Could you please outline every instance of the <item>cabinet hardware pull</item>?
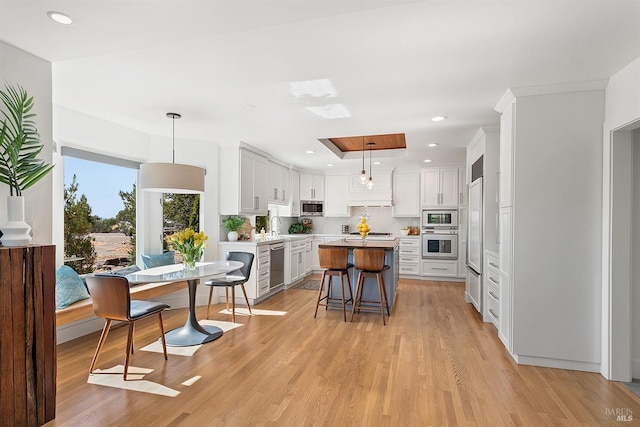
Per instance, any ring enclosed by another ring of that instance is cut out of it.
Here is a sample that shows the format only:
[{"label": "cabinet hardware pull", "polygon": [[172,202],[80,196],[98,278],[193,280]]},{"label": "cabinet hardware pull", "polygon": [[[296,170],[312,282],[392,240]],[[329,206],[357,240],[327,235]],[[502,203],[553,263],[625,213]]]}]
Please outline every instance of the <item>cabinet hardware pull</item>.
[{"label": "cabinet hardware pull", "polygon": [[494,263],[490,262],[489,261],[489,265],[495,268],[499,268],[499,266]]},{"label": "cabinet hardware pull", "polygon": [[254,210],[257,209],[258,209],[259,203],[259,196],[254,196]]},{"label": "cabinet hardware pull", "polygon": [[494,293],[490,291],[489,293],[494,299],[499,300],[499,297],[494,294]]},{"label": "cabinet hardware pull", "polygon": [[498,285],[499,285],[499,282],[495,280],[495,279],[490,276],[488,277],[490,281]]},{"label": "cabinet hardware pull", "polygon": [[496,172],[497,177],[496,196],[496,202],[499,203],[500,203],[500,178],[501,174],[498,170],[498,172]]},{"label": "cabinet hardware pull", "polygon": [[459,194],[459,200],[458,204],[462,204],[463,197],[463,193],[461,191]]},{"label": "cabinet hardware pull", "polygon": [[496,213],[495,215],[496,237],[496,243],[499,244],[500,244],[500,230],[499,217],[499,213]]},{"label": "cabinet hardware pull", "polygon": [[437,267],[433,267],[430,269],[435,270],[442,270],[446,271],[447,269],[448,268]]},{"label": "cabinet hardware pull", "polygon": [[499,316],[492,310],[494,309],[489,309],[489,311],[493,317],[497,320],[499,319]]}]

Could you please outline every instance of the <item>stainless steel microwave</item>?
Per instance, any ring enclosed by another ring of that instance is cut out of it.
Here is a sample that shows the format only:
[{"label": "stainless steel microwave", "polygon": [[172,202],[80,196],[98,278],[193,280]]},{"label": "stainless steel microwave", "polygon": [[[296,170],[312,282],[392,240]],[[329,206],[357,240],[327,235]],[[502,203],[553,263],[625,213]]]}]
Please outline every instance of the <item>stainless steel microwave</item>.
[{"label": "stainless steel microwave", "polygon": [[458,227],[458,213],[457,209],[430,209],[422,211],[422,223],[423,231],[427,229],[436,229],[440,228],[453,229]]},{"label": "stainless steel microwave", "polygon": [[301,201],[301,211],[300,216],[324,216],[324,203],[321,201]]}]

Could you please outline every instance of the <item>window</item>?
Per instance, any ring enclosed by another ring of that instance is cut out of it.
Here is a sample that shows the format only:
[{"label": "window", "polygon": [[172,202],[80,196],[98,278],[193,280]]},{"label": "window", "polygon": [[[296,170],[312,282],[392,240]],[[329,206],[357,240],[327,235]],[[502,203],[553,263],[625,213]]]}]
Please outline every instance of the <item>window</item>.
[{"label": "window", "polygon": [[106,271],[121,266],[129,265],[135,262],[136,198],[135,188],[138,163],[63,147],[64,163],[64,193],[65,197],[64,218],[64,251],[65,263],[81,274],[97,271]]}]

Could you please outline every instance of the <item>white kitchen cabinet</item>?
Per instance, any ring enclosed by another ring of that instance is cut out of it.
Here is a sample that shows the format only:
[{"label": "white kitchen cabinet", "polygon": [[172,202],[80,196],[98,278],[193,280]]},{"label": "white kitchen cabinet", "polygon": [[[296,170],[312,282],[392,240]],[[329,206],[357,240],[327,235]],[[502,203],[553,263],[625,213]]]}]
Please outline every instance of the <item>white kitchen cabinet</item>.
[{"label": "white kitchen cabinet", "polygon": [[393,197],[392,216],[397,217],[420,217],[421,212],[420,205],[420,172],[416,171],[411,171],[403,172],[395,171],[393,174],[393,181],[392,185],[393,189]]},{"label": "white kitchen cabinet", "polygon": [[293,217],[298,217],[300,214],[301,205],[300,207],[300,172],[292,168],[289,172],[290,184],[290,210],[290,215],[287,215]]},{"label": "white kitchen cabinet", "polygon": [[459,168],[427,168],[422,170],[421,178],[421,203],[422,207],[457,207],[459,199],[459,191],[458,180]]},{"label": "white kitchen cabinet", "polygon": [[288,286],[301,280],[306,275],[305,266],[305,246],[306,240],[304,239],[288,241],[285,246],[285,285]]},{"label": "white kitchen cabinet", "polygon": [[499,324],[500,314],[500,287],[501,278],[499,262],[499,255],[491,251],[486,250],[485,253],[485,261],[483,279],[485,292],[483,298],[486,303],[483,307],[483,318],[485,322],[492,322],[497,329],[501,328]]},{"label": "white kitchen cabinet", "polygon": [[305,261],[304,259],[305,265],[305,275],[306,275],[310,274],[313,270],[313,261],[312,238],[308,238],[306,239],[305,240]]},{"label": "white kitchen cabinet", "polygon": [[311,254],[310,254],[312,270],[317,271],[321,270],[319,263],[319,259],[318,252],[319,246],[325,242],[325,238],[321,237],[313,237],[311,244]]},{"label": "white kitchen cabinet", "polygon": [[300,173],[300,200],[309,201],[324,201],[325,197],[325,180],[323,175]]},{"label": "white kitchen cabinet", "polygon": [[349,175],[326,175],[325,180],[327,190],[325,195],[324,214],[325,217],[350,217],[350,210],[348,206],[349,188]]},{"label": "white kitchen cabinet", "polygon": [[458,170],[458,188],[459,186],[458,193],[458,206],[467,206],[467,193],[466,168],[461,166]]},{"label": "white kitchen cabinet", "polygon": [[220,163],[219,164],[221,180],[220,189],[219,208],[220,214],[228,215],[249,214],[266,214],[268,201],[268,162],[265,157],[243,148],[235,147],[226,147],[221,149]]},{"label": "white kitchen cabinet", "polygon": [[511,304],[512,285],[511,276],[511,263],[513,255],[512,212],[512,207],[503,207],[499,209],[499,257],[498,262],[500,275],[498,329],[499,337],[505,346],[510,352],[512,351]]},{"label": "white kitchen cabinet", "polygon": [[399,274],[403,277],[410,277],[419,278],[420,272],[420,236],[414,237],[404,237],[400,238],[399,249]]},{"label": "white kitchen cabinet", "polygon": [[287,167],[272,161],[269,161],[269,172],[268,189],[269,203],[283,205],[287,205],[289,202],[290,194],[289,189],[290,185],[289,170]]},{"label": "white kitchen cabinet", "polygon": [[458,271],[457,260],[422,260],[422,276],[433,277],[458,277]]}]

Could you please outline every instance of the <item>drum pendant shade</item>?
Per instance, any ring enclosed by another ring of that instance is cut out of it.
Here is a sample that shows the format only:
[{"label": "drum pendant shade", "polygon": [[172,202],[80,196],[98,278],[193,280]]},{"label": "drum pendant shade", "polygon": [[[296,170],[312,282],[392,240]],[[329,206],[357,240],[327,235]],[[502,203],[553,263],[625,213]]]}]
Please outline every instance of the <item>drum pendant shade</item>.
[{"label": "drum pendant shade", "polygon": [[139,182],[140,188],[146,191],[168,193],[182,193],[191,194],[204,192],[205,169],[199,167],[188,165],[172,163],[147,163],[140,165],[140,175]]},{"label": "drum pendant shade", "polygon": [[173,159],[173,163],[146,163],[140,165],[139,186],[142,190],[154,192],[191,194],[204,192],[205,169],[195,166],[180,164],[175,164],[175,119],[181,118],[181,115],[177,113],[167,113],[167,117],[172,118],[173,128],[173,136],[172,141]]}]

